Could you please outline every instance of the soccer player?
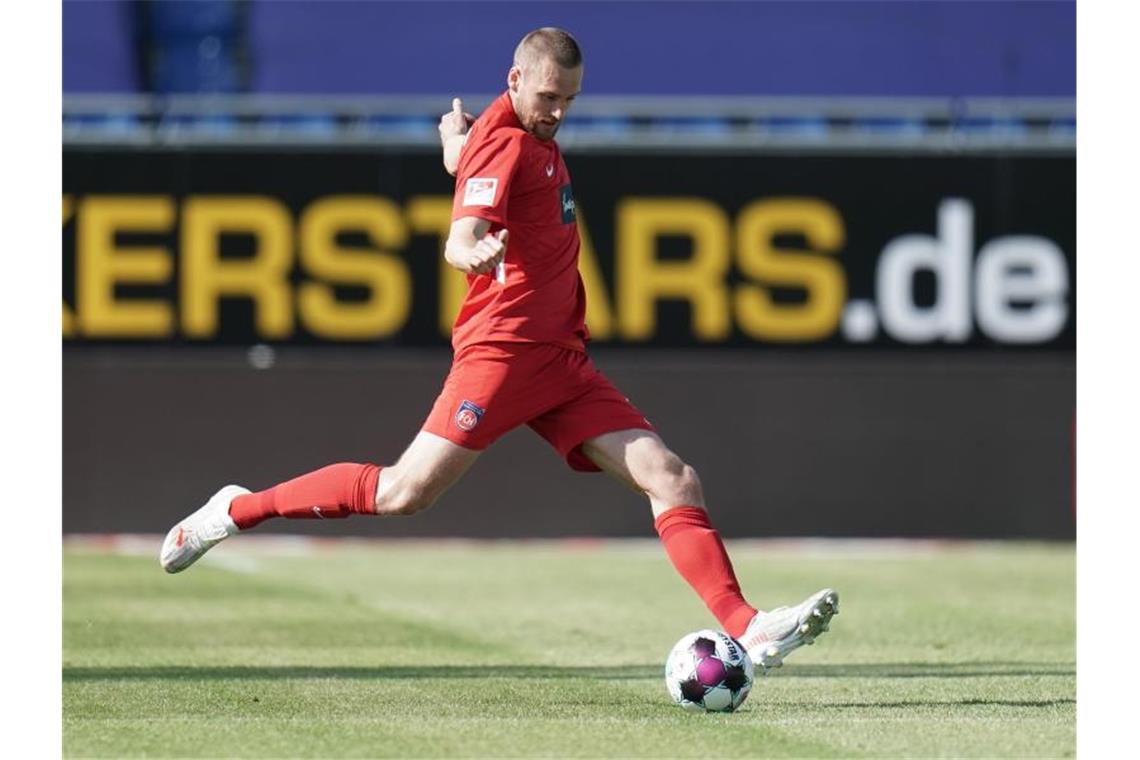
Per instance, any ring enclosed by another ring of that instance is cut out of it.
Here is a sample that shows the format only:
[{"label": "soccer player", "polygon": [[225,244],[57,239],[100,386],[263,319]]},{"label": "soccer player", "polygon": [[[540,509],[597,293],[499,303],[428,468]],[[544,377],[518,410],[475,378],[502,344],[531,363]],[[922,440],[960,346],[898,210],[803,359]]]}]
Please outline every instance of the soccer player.
[{"label": "soccer player", "polygon": [[421,430],[394,465],[336,463],[255,494],[237,485],[226,486],[168,532],[159,559],[166,572],[182,572],[218,542],[271,518],[343,518],[353,513],[378,516],[409,515],[429,507],[475,463],[481,452],[509,431],[525,423],[556,449],[574,471],[603,471],[647,497],[668,558],[729,634],[740,641],[761,668],[779,667],[787,654],[825,632],[838,608],[837,592],[825,588],[798,605],[760,612],[744,599],[720,536],[710,522],[697,472],[665,445],[650,422],[594,365],[586,352],[585,291],[578,270],[579,238],[569,172],[554,138],[581,86],[583,66],[580,48],[569,33],[553,27],[529,32],[517,46],[504,93],[471,125],[457,98],[439,125],[445,166],[456,178],[451,229],[443,251],[448,264],[467,274],[469,288],[453,329],[454,360],[442,391]]}]

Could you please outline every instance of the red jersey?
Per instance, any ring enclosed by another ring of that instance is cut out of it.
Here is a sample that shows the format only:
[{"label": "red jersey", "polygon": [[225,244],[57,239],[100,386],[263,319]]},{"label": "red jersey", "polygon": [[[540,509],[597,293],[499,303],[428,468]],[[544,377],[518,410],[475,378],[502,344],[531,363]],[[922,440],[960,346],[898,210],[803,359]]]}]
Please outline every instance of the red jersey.
[{"label": "red jersey", "polygon": [[452,344],[456,352],[468,345],[489,342],[530,342],[555,344],[582,351],[589,336],[585,324],[585,289],[578,271],[579,237],[569,175],[556,142],[539,140],[524,130],[515,113],[508,92],[492,103],[471,127],[458,164],[452,220],[472,215],[491,222],[491,235],[505,227],[509,235],[501,279],[494,274],[467,276],[468,291],[453,328]]}]

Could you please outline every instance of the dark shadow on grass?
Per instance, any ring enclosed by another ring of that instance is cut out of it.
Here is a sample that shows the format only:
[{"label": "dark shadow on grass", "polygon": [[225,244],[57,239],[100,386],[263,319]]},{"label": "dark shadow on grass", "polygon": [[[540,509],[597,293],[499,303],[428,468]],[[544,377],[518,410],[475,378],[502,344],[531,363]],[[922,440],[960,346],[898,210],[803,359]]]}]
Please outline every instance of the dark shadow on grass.
[{"label": "dark shadow on grass", "polygon": [[998,706],[1019,707],[1040,707],[1045,708],[1076,704],[1076,698],[1064,698],[1044,700],[1022,700],[980,699],[968,699],[945,701],[925,701],[921,700],[889,702],[855,702],[803,704],[798,706],[819,709],[885,708],[908,709],[923,707]]},{"label": "dark shadow on grass", "polygon": [[505,665],[445,666],[392,666],[358,667],[283,666],[265,667],[243,666],[213,667],[168,666],[148,667],[64,667],[62,681],[139,680],[260,680],[305,679],[478,679],[497,678],[520,679],[639,679],[663,677],[663,666],[566,667]]},{"label": "dark shadow on grass", "polygon": [[[663,677],[663,665],[595,666],[568,667],[532,665],[378,666],[373,667],[269,666],[226,666],[208,667],[175,666],[63,667],[63,682],[137,680],[240,680],[327,679],[478,679],[495,678],[524,679],[586,679],[619,680],[655,679]],[[1054,663],[1006,662],[984,662],[980,663],[905,663],[804,665],[790,664],[770,675],[774,678],[850,678],[873,679],[1059,676],[1075,676],[1075,666]]]},{"label": "dark shadow on grass", "polygon": [[920,678],[1018,677],[1035,676],[1076,676],[1075,665],[1058,663],[1034,662],[967,662],[963,663],[889,663],[867,664],[832,664],[820,665],[791,663],[771,673],[769,677],[893,679]]}]

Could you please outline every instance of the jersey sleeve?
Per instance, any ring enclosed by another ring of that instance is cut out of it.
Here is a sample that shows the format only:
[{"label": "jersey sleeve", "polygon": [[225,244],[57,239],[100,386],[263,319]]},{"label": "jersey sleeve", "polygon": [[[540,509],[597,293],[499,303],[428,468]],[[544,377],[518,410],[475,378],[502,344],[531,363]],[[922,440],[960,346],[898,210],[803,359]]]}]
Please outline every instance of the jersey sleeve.
[{"label": "jersey sleeve", "polygon": [[460,159],[453,202],[452,221],[467,216],[479,217],[501,227],[506,227],[509,191],[520,162],[522,151],[522,133],[504,129],[465,147]]}]

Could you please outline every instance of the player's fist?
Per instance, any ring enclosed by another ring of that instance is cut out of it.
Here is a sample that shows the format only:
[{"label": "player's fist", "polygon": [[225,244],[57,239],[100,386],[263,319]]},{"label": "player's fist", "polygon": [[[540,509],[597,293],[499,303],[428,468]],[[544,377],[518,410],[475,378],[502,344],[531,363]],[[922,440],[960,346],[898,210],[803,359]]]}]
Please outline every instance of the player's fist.
[{"label": "player's fist", "polygon": [[452,110],[442,115],[438,127],[440,135],[441,143],[446,144],[451,137],[465,135],[474,121],[474,117],[468,113],[464,112],[461,99],[457,97],[452,100]]},{"label": "player's fist", "polygon": [[487,274],[493,272],[505,255],[508,237],[508,232],[505,228],[494,234],[487,233],[474,247],[468,263],[468,271],[475,274]]}]

